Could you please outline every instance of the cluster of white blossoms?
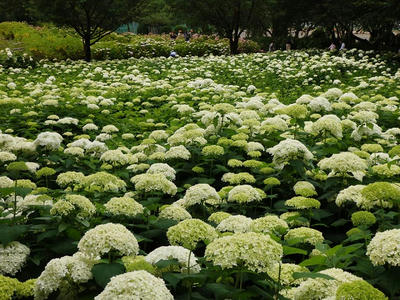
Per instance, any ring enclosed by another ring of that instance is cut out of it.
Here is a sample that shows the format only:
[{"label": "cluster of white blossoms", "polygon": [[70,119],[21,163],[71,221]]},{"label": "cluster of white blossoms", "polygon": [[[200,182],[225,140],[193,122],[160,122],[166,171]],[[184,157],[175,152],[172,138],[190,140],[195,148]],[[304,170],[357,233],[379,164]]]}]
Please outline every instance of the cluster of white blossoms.
[{"label": "cluster of white blossoms", "polygon": [[73,289],[73,284],[78,284],[88,282],[92,277],[91,269],[96,262],[97,261],[80,252],[76,252],[73,256],[66,256],[59,258],[52,259],[46,266],[44,270],[38,278],[35,283],[34,295],[36,299],[47,299],[50,294],[58,290],[60,291],[60,295],[65,298],[71,297],[75,297],[74,292],[78,292]]},{"label": "cluster of white blossoms", "polygon": [[78,247],[79,251],[92,258],[97,258],[111,251],[118,253],[122,256],[127,255],[137,255],[139,250],[139,246],[135,237],[124,225],[109,223],[107,224],[97,225],[96,227],[86,232],[79,242]]},{"label": "cluster of white blossoms", "polygon": [[273,157],[273,162],[277,168],[282,169],[286,163],[292,160],[299,159],[307,161],[313,159],[313,155],[304,144],[297,140],[287,139],[282,141],[278,144],[271,148],[266,149]]},{"label": "cluster of white blossoms", "polygon": [[110,281],[105,288],[102,293],[95,297],[95,300],[126,299],[158,300],[173,300],[174,298],[165,285],[164,281],[156,277],[145,271],[134,271],[112,277]]},{"label": "cluster of white blossoms", "polygon": [[106,172],[98,172],[84,177],[80,184],[85,190],[92,192],[99,192],[114,191],[112,192],[125,191],[127,183],[114,175]]},{"label": "cluster of white blossoms", "polygon": [[37,137],[34,142],[35,145],[44,147],[45,148],[49,150],[56,150],[60,147],[63,140],[62,136],[56,132],[41,132]]},{"label": "cluster of white blossoms", "polygon": [[192,218],[191,214],[186,210],[186,209],[179,205],[174,204],[166,207],[163,207],[160,212],[158,218],[161,219],[168,219],[178,221],[183,221],[183,220]]},{"label": "cluster of white blossoms", "polygon": [[14,161],[17,159],[17,156],[14,154],[10,152],[6,151],[0,151],[0,162],[5,163],[5,162]]},{"label": "cluster of white blossoms", "polygon": [[253,220],[250,226],[250,230],[254,232],[261,233],[269,234],[271,233],[275,235],[280,236],[286,233],[289,228],[287,222],[274,215],[269,215],[267,216],[258,218]]},{"label": "cluster of white blossoms", "polygon": [[175,195],[177,191],[176,185],[167,178],[164,174],[160,173],[148,174],[143,174],[137,175],[131,178],[131,182],[135,184],[135,189],[141,191],[147,192],[156,191],[162,192],[166,194]]},{"label": "cluster of white blossoms", "polygon": [[0,176],[0,188],[8,188],[13,186],[14,182],[13,180],[6,176]]},{"label": "cluster of white blossoms", "polygon": [[181,246],[162,246],[157,248],[145,256],[145,260],[153,265],[162,260],[168,260],[175,259],[179,262],[180,271],[183,273],[196,273],[200,272],[201,268],[200,264],[197,261],[197,259],[194,254],[189,252],[191,251]]},{"label": "cluster of white blossoms", "polygon": [[242,215],[233,215],[235,216],[230,216],[224,219],[220,222],[216,228],[218,231],[223,232],[227,231],[229,232],[240,233],[244,233],[250,231],[250,228],[252,224],[252,219]]},{"label": "cluster of white blossoms", "polygon": [[248,185],[238,185],[231,189],[228,194],[227,201],[230,202],[244,203],[251,202],[258,202],[262,200],[262,199],[266,197],[265,193],[261,190],[253,187],[254,186]]},{"label": "cluster of white blossoms", "polygon": [[332,269],[327,269],[320,272],[319,273],[327,275],[334,278],[333,279],[317,278],[309,278],[301,283],[299,286],[288,290],[284,290],[283,294],[290,299],[303,300],[311,300],[328,299],[328,297],[334,297],[335,300],[336,291],[340,285],[340,284],[354,281],[363,279],[337,268],[330,268]]},{"label": "cluster of white blossoms", "polygon": [[150,166],[150,167],[146,172],[146,173],[151,174],[163,174],[167,179],[172,181],[175,180],[176,173],[175,169],[168,165],[169,164],[161,163],[155,163]]},{"label": "cluster of white blossoms", "polygon": [[324,115],[311,125],[311,132],[315,135],[323,135],[321,136],[325,138],[330,135],[331,135],[339,139],[343,137],[342,133],[342,129],[341,120],[335,115],[330,115],[332,114],[328,115]]},{"label": "cluster of white blossoms", "polygon": [[392,229],[381,232],[376,233],[372,240],[368,245],[366,254],[374,265],[383,265],[387,264],[391,266],[400,266],[400,229]]},{"label": "cluster of white blossoms", "polygon": [[322,159],[317,165],[323,170],[331,170],[327,177],[340,176],[348,176],[349,173],[351,173],[353,177],[360,181],[361,181],[365,174],[366,168],[367,170],[367,165],[365,161],[355,154],[350,152],[344,152],[337,154],[333,154],[331,157]]},{"label": "cluster of white blossoms", "polygon": [[184,196],[182,200],[182,206],[187,207],[194,206],[192,205],[199,204],[211,204],[211,205],[220,203],[221,199],[215,188],[207,184],[197,184],[193,186],[192,186],[188,189],[186,191]]},{"label": "cluster of white blossoms", "polygon": [[121,166],[125,165],[129,163],[129,159],[121,150],[117,149],[118,150],[109,150],[105,152],[101,155],[100,160],[108,163],[114,166]]},{"label": "cluster of white blossoms", "polygon": [[69,172],[60,173],[57,177],[56,181],[59,186],[63,187],[67,187],[67,186],[81,183],[85,176],[84,174],[80,172],[68,171]]},{"label": "cluster of white blossoms", "polygon": [[17,241],[13,241],[7,245],[0,244],[0,274],[5,275],[5,274],[14,275],[21,270],[27,259],[30,253],[30,249],[25,245]]},{"label": "cluster of white blossoms", "polygon": [[103,206],[106,208],[106,212],[107,212],[113,215],[120,216],[124,216],[133,217],[144,212],[144,208],[140,203],[136,202],[133,198],[127,197],[113,197]]},{"label": "cluster of white blossoms", "polygon": [[165,159],[169,160],[174,159],[178,159],[189,160],[191,156],[190,152],[189,152],[185,146],[181,145],[177,146],[174,146],[169,149],[165,154]]}]

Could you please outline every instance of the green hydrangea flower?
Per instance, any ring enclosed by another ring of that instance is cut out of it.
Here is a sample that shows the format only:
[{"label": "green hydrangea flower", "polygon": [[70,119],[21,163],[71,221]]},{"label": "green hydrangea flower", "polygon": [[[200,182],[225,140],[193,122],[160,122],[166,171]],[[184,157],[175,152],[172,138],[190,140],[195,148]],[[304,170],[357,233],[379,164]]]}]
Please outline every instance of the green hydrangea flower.
[{"label": "green hydrangea flower", "polygon": [[271,187],[280,185],[281,183],[277,178],[273,177],[268,177],[270,178],[266,178],[263,182],[265,185]]},{"label": "green hydrangea flower", "polygon": [[205,146],[202,150],[202,154],[208,157],[216,157],[220,156],[224,154],[224,148],[218,145],[211,145],[209,146]]},{"label": "green hydrangea flower", "polygon": [[180,245],[190,250],[194,250],[197,246],[198,242],[202,241],[206,243],[206,244],[212,241],[218,237],[218,235],[214,227],[198,219],[189,219],[182,221],[176,225],[169,228],[167,232],[167,237],[171,245]]},{"label": "green hydrangea flower", "polygon": [[125,256],[121,258],[127,272],[137,271],[142,270],[149,272],[151,274],[156,275],[157,271],[155,267],[150,263],[146,261],[144,256]]},{"label": "green hydrangea flower", "polygon": [[371,206],[388,207],[388,208],[392,207],[394,203],[399,203],[400,199],[400,187],[399,185],[387,182],[376,182],[369,184],[361,190],[361,194],[367,201],[371,203]]},{"label": "green hydrangea flower", "polygon": [[336,300],[346,300],[350,299],[365,300],[384,300],[388,299],[383,293],[364,280],[354,280],[356,281],[346,282],[341,284],[338,288],[336,292]]},{"label": "green hydrangea flower", "polygon": [[53,168],[45,167],[40,169],[36,172],[36,176],[39,178],[45,176],[50,176],[55,174],[56,172]]},{"label": "green hydrangea flower", "polygon": [[305,209],[320,208],[321,203],[317,200],[313,198],[309,198],[300,196],[297,196],[285,201],[285,205],[296,209]]},{"label": "green hydrangea flower", "polygon": [[310,182],[304,181],[299,181],[294,185],[293,189],[296,194],[304,197],[310,197],[318,194],[316,193],[315,188]]},{"label": "green hydrangea flower", "polygon": [[376,218],[373,213],[366,211],[359,211],[354,213],[353,213],[351,217],[351,220],[354,226],[363,226],[361,225],[370,226],[376,223]]},{"label": "green hydrangea flower", "polygon": [[325,240],[321,232],[317,230],[311,228],[305,227],[300,227],[298,228],[290,229],[286,235],[285,234],[284,239],[292,243],[297,244],[301,244],[308,243],[315,246],[316,244],[321,243]]},{"label": "green hydrangea flower", "polygon": [[281,245],[273,240],[269,235],[260,234],[260,233],[249,232],[247,233],[236,233],[232,235],[219,238],[215,240],[206,247],[205,255],[206,261],[212,261],[214,265],[218,265],[223,269],[229,269],[237,267],[243,267],[251,271],[258,272],[265,272],[272,266],[281,260],[283,253],[283,249]]}]

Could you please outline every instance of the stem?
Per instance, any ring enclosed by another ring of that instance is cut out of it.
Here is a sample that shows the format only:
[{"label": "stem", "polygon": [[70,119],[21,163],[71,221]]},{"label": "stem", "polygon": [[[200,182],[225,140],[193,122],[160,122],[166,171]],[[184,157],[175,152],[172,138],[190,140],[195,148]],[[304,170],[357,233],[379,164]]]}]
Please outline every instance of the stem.
[{"label": "stem", "polygon": [[13,224],[15,224],[16,223],[15,218],[16,220],[17,204],[17,180],[15,180],[14,191],[14,195],[13,212]]},{"label": "stem", "polygon": [[187,273],[190,274],[190,260],[192,251],[190,250],[188,257],[187,268]]},{"label": "stem", "polygon": [[[188,256],[187,270],[188,276],[190,273],[190,260],[192,251],[191,249]],[[190,300],[192,297],[192,281],[189,281],[189,288],[188,299]]]},{"label": "stem", "polygon": [[281,264],[279,261],[279,267],[278,278],[278,282],[277,287],[275,293],[274,299],[278,299],[279,298],[279,294],[281,287],[280,281],[281,279]]},{"label": "stem", "polygon": [[239,289],[242,290],[243,280],[243,272],[241,269],[240,274]]}]

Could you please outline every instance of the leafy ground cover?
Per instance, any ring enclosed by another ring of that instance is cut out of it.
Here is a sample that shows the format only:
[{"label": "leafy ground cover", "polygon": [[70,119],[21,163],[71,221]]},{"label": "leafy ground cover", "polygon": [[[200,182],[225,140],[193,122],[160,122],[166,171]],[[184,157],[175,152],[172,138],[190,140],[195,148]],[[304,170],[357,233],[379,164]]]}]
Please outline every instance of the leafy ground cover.
[{"label": "leafy ground cover", "polygon": [[89,63],[78,61],[45,62],[34,68],[3,68],[0,73],[0,192],[1,196],[0,243],[0,299],[22,298],[49,299],[131,299],[135,294],[143,299],[273,299],[393,299],[400,295],[396,281],[400,259],[399,200],[399,119],[400,73],[397,65],[376,53],[351,50],[343,53],[314,51],[248,55],[114,60]]},{"label": "leafy ground cover", "polygon": [[[172,41],[168,35],[126,35],[114,33],[107,36],[93,46],[93,58],[97,60],[149,57],[168,57],[171,51],[175,51],[179,56],[185,56],[224,55],[229,54],[229,41],[226,39],[217,39],[207,36],[192,39],[188,44],[182,37]],[[0,51],[8,48],[20,55],[24,52],[35,60],[47,59],[48,60],[60,60],[67,59],[76,60],[85,58],[81,39],[73,29],[64,28],[59,28],[49,25],[38,27],[31,26],[27,24],[18,22],[4,22],[0,24]],[[261,49],[256,42],[250,41],[241,41],[239,45],[239,51],[243,53],[250,53],[257,52]],[[0,54],[0,64],[4,64],[1,53]]]}]

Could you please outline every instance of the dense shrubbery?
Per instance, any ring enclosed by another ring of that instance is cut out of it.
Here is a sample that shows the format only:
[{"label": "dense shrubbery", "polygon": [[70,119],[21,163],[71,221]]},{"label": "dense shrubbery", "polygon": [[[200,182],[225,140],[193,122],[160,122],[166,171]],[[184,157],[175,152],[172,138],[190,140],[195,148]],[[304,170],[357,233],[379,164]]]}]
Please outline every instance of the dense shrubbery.
[{"label": "dense shrubbery", "polygon": [[[181,56],[223,55],[229,54],[229,42],[225,39],[217,40],[211,37],[203,36],[199,38],[193,39],[187,44],[182,37],[172,42],[168,35],[147,35],[111,34],[100,41],[93,46],[93,58],[98,60],[109,59],[118,59],[129,58],[169,56],[170,52],[174,50]],[[23,23],[13,22],[0,23],[0,40],[3,40],[4,47],[12,48],[17,48],[19,52],[24,52],[31,56],[37,60],[43,59],[54,60],[70,59],[74,60],[81,59],[84,57],[81,40],[72,29],[60,29],[50,25],[46,25],[42,27],[33,27]],[[260,49],[257,43],[250,41],[241,41],[239,47],[242,53],[247,53],[258,52]]]},{"label": "dense shrubbery", "polygon": [[400,71],[374,52],[351,50],[345,52],[299,51],[217,57],[148,58],[92,62],[44,62],[34,69],[1,69],[0,74],[0,279],[0,299],[26,298],[34,294],[36,299],[94,299],[111,299],[136,293],[143,299],[218,299],[336,299],[353,299],[355,294],[372,300],[394,299],[400,295],[400,287],[395,280],[400,275],[399,184],[400,167],[399,122]]}]

